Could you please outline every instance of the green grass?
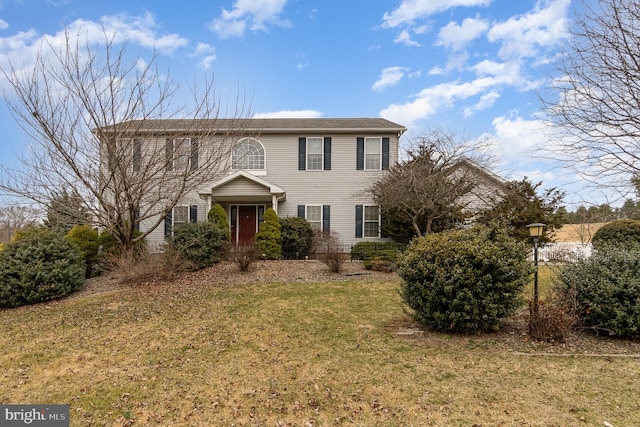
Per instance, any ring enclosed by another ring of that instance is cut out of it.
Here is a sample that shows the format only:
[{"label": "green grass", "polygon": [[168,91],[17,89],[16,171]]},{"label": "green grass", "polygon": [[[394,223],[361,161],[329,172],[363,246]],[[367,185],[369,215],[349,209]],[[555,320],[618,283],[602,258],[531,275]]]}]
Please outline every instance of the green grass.
[{"label": "green grass", "polygon": [[182,282],[174,286],[152,286],[0,312],[0,403],[63,403],[71,405],[71,426],[126,425],[129,419],[136,425],[207,426],[227,425],[404,426],[602,426],[605,420],[616,426],[640,425],[640,364],[634,359],[576,358],[535,358],[519,356],[491,335],[465,336],[428,333],[421,339],[399,338],[393,333],[411,324],[404,312],[398,293],[398,281],[357,281],[316,283],[269,283],[220,287]]}]

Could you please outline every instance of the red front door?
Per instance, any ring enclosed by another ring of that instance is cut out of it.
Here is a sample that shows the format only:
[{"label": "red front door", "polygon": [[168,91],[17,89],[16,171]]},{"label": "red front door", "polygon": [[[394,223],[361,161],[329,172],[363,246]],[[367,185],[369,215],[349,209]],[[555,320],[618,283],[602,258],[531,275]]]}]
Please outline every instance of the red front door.
[{"label": "red front door", "polygon": [[257,230],[257,206],[238,206],[237,233],[237,239],[236,243],[239,245],[243,245],[252,243],[255,234]]}]

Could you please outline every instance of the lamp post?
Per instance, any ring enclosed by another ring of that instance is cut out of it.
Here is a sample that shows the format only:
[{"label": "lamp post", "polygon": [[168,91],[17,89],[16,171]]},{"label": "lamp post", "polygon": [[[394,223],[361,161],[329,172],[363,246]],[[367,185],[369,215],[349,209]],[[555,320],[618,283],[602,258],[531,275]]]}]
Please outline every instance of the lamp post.
[{"label": "lamp post", "polygon": [[532,310],[531,314],[537,317],[538,311],[538,247],[538,243],[539,239],[542,235],[544,230],[545,224],[539,223],[533,223],[526,226],[529,229],[530,235],[533,239],[534,247],[534,263],[535,267],[534,276],[534,294]]}]

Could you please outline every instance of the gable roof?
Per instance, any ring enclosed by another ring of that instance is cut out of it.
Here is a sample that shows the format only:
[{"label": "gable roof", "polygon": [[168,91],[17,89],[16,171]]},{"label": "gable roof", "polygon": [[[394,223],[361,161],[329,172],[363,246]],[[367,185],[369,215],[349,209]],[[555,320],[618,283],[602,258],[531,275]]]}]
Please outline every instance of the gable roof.
[{"label": "gable roof", "polygon": [[115,125],[103,127],[102,130],[107,132],[111,129],[121,132],[142,133],[171,133],[188,132],[226,133],[230,132],[267,134],[276,133],[324,132],[329,131],[333,133],[373,133],[390,132],[399,136],[407,130],[403,126],[382,118],[266,118],[260,119],[256,118],[238,119],[195,119],[133,120],[119,123]]}]

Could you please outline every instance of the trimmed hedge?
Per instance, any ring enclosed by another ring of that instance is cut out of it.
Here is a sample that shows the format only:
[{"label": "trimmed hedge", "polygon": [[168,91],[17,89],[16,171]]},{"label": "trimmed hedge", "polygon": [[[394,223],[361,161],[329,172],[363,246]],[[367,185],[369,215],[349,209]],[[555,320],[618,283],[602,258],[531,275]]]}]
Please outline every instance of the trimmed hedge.
[{"label": "trimmed hedge", "polygon": [[508,236],[504,230],[496,230],[483,227],[432,234],[412,240],[399,262],[398,273],[402,279],[401,296],[415,319],[430,329],[451,331],[470,332],[491,330],[497,327],[499,320],[510,315],[523,304],[523,288],[529,282],[533,267],[528,259],[530,248]]},{"label": "trimmed hedge", "polygon": [[351,249],[351,260],[362,260],[365,269],[379,271],[395,271],[398,260],[406,246],[396,242],[359,242]]},{"label": "trimmed hedge", "polygon": [[37,228],[24,233],[17,239],[10,243],[5,245],[4,250],[0,251],[0,307],[16,307],[61,298],[79,289],[84,282],[86,269],[81,253],[61,234],[46,228]]}]

